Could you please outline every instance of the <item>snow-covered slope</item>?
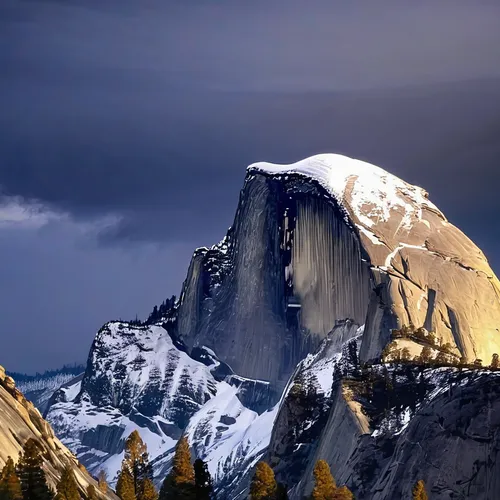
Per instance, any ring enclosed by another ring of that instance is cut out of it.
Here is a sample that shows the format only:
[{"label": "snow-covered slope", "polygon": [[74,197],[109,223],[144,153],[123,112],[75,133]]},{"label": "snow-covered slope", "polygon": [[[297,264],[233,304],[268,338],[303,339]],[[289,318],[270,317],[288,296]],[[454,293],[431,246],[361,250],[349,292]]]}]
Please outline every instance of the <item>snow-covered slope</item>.
[{"label": "snow-covered slope", "polygon": [[[147,445],[158,482],[166,474],[176,442],[185,430],[197,456],[206,460],[214,477],[227,479],[229,472],[234,474],[262,455],[268,444],[276,411],[265,412],[261,415],[250,408],[268,392],[268,384],[233,376],[229,368],[224,368],[210,350],[198,350],[198,359],[194,359],[176,345],[166,330],[158,325],[136,326],[114,321],[104,326],[95,338],[84,379],[65,386],[55,396],[47,417],[64,443],[76,453],[82,463],[94,474],[104,468],[113,482],[122,460],[124,441],[133,430],[138,430]],[[250,386],[254,397],[249,397]]]},{"label": "snow-covered slope", "polygon": [[279,165],[263,162],[253,164],[248,167],[248,172],[260,172],[273,175],[297,174],[319,183],[340,204],[353,211],[357,219],[369,227],[389,220],[393,211],[400,210],[404,212],[402,224],[409,229],[414,221],[422,221],[423,215],[422,208],[428,208],[440,214],[446,220],[436,206],[429,201],[427,192],[420,187],[409,184],[384,170],[372,164],[337,154],[323,154],[311,157],[290,165]]}]

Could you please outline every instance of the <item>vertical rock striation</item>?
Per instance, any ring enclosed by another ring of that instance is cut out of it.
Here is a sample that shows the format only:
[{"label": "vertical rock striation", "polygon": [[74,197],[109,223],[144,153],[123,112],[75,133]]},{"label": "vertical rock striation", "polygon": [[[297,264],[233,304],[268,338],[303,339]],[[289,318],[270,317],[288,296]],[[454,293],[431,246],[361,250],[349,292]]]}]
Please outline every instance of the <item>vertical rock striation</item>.
[{"label": "vertical rock striation", "polygon": [[[216,351],[217,355],[237,373],[250,378],[268,380],[282,388],[300,360],[315,349],[340,320],[352,319],[359,326],[364,324],[371,293],[371,273],[357,233],[348,223],[341,209],[317,182],[304,183],[302,178],[293,175],[274,178],[262,173],[248,174],[234,223],[224,242],[226,246],[222,253],[218,245],[210,249],[199,249],[194,254],[182,292],[179,310],[178,335],[190,348],[203,344]],[[218,262],[215,274],[211,270],[214,260]]]}]

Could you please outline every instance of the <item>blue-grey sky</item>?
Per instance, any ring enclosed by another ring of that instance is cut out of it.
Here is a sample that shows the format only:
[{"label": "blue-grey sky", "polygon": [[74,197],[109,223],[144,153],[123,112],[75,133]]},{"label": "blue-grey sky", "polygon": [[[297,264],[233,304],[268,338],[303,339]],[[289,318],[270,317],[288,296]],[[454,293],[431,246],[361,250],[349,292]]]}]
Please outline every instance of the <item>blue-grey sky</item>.
[{"label": "blue-grey sky", "polygon": [[406,180],[427,188],[433,201],[485,251],[495,269],[500,272],[499,182],[500,178],[500,3],[495,0],[380,1],[300,0],[2,0],[0,8],[0,363],[12,370],[35,371],[84,360],[96,329],[107,319],[144,317],[154,304],[179,291],[193,248],[218,242],[232,221],[247,164],[260,160],[287,162],[320,152],[339,152],[376,163]]}]

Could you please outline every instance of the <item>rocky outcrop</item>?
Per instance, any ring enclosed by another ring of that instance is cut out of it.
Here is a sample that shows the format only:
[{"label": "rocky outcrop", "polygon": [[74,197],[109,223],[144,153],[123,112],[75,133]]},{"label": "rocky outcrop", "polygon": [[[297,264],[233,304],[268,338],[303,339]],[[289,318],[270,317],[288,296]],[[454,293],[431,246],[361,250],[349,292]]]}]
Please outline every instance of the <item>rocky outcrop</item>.
[{"label": "rocky outcrop", "polygon": [[439,500],[454,498],[473,498],[479,500],[492,500],[498,497],[500,466],[498,458],[500,447],[500,377],[485,374],[464,383],[452,383],[449,388],[416,413],[405,430],[403,435],[397,439],[395,449],[372,488],[372,499],[377,500],[409,496],[413,484],[419,479],[423,479],[428,486],[431,498]]},{"label": "rocky outcrop", "polygon": [[[43,449],[44,467],[49,485],[55,490],[56,485],[64,468],[70,466],[73,471],[83,497],[87,496],[85,490],[91,484],[97,488],[97,483],[79,464],[77,459],[55,436],[51,427],[42,417],[37,409],[23,395],[20,391],[16,389],[14,381],[11,377],[5,376],[5,371],[0,366],[0,470],[10,455],[16,462],[25,442],[31,438],[36,439]],[[116,499],[113,492],[105,496],[99,493],[103,498]]]},{"label": "rocky outcrop", "polygon": [[317,444],[309,455],[299,479],[281,473],[281,480],[291,479],[289,495],[291,499],[300,499],[311,492],[313,485],[313,467],[317,460],[322,459],[328,462],[339,484],[347,484],[358,500],[383,500],[395,498],[409,498],[413,487],[418,480],[424,480],[431,498],[441,500],[456,498],[472,498],[482,500],[497,499],[497,460],[500,425],[500,376],[498,372],[459,370],[455,368],[426,369],[413,366],[378,366],[340,379],[335,383],[331,407],[327,421],[315,438]]}]

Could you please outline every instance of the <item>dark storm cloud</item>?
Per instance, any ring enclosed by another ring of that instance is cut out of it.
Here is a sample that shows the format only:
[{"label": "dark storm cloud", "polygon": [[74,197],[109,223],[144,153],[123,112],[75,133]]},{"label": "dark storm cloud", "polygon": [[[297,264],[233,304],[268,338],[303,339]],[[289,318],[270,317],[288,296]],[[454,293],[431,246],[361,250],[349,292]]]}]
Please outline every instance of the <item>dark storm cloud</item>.
[{"label": "dark storm cloud", "polygon": [[[44,356],[48,367],[57,361],[52,350],[79,317],[79,329],[64,361],[76,359],[76,350],[87,346],[98,323],[117,315],[146,314],[148,306],[179,290],[191,247],[217,242],[232,221],[246,165],[259,160],[289,162],[320,152],[338,152],[376,163],[408,181],[426,187],[435,203],[484,249],[498,271],[500,267],[498,216],[499,211],[500,159],[500,3],[493,1],[470,2],[466,0],[354,2],[284,0],[162,1],[39,1],[5,0],[0,5],[0,193],[37,201],[55,212],[69,214],[72,220],[49,233],[0,230],[2,283],[0,309],[6,329],[22,336],[40,330],[49,340]],[[97,224],[108,215],[120,221],[97,232],[101,245],[82,251],[79,224]],[[16,364],[30,367],[36,356],[26,357],[21,344],[12,340],[12,351],[17,350]],[[37,315],[24,316],[23,296],[38,304]],[[88,274],[93,277],[88,287],[81,282]],[[82,315],[80,302],[89,305]],[[68,269],[77,274],[68,281]],[[2,279],[11,268],[10,281]]]},{"label": "dark storm cloud", "polygon": [[[192,241],[209,243],[219,237],[231,222],[247,163],[263,159],[280,162],[292,161],[317,152],[337,151],[377,163],[407,180],[422,185],[431,192],[432,199],[459,223],[462,207],[455,199],[471,199],[480,204],[496,203],[494,192],[498,184],[500,80],[486,80],[454,84],[442,84],[398,90],[298,93],[190,93],[190,108],[182,109],[183,95],[170,95],[169,111],[108,105],[106,113],[75,118],[71,113],[61,113],[44,126],[32,116],[28,127],[9,126],[0,139],[1,149],[5,159],[1,173],[2,183],[7,192],[33,198],[82,218],[111,213],[123,217],[122,223],[105,236],[135,240]],[[95,110],[102,111],[107,104],[103,101]]]},{"label": "dark storm cloud", "polygon": [[[144,319],[161,296],[166,298],[168,289],[176,290],[183,278],[191,253],[190,246],[175,245],[168,247],[140,246],[126,251],[97,248],[90,243],[72,223],[65,223],[50,224],[37,232],[17,228],[1,229],[0,248],[1,304],[2,317],[0,363],[9,369],[33,372],[63,365],[68,362],[85,362],[93,336],[104,322],[114,319],[132,319],[137,315]],[[168,267],[168,261],[177,262],[176,266]]]}]

